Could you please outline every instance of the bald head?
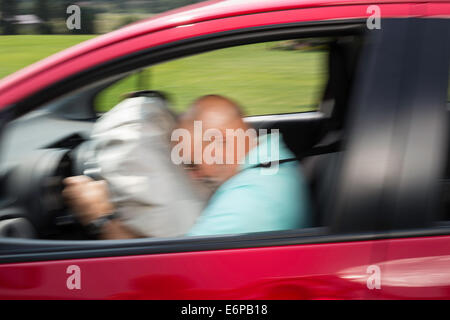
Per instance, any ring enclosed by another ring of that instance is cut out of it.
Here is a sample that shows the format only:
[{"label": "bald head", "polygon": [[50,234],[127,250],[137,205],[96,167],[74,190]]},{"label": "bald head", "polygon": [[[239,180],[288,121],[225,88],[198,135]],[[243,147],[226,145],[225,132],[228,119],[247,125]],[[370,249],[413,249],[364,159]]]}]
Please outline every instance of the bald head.
[{"label": "bald head", "polygon": [[242,112],[238,104],[228,98],[218,95],[206,95],[198,99],[192,104],[190,109],[182,116],[181,121],[202,121],[205,129],[212,128],[221,130],[228,129],[236,129],[241,128],[245,129],[246,125],[242,118]]}]

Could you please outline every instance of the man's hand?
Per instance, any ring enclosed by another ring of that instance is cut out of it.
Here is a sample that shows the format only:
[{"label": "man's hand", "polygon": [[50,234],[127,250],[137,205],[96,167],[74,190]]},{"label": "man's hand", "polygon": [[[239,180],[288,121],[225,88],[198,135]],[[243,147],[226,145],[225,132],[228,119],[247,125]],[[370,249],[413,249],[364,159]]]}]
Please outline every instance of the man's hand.
[{"label": "man's hand", "polygon": [[114,210],[113,205],[110,203],[108,189],[107,185],[105,181],[96,181],[86,176],[77,176],[73,177],[65,178],[64,182],[66,186],[63,191],[63,195],[66,200],[72,207],[82,223],[85,225],[98,218],[104,215],[111,214]]}]

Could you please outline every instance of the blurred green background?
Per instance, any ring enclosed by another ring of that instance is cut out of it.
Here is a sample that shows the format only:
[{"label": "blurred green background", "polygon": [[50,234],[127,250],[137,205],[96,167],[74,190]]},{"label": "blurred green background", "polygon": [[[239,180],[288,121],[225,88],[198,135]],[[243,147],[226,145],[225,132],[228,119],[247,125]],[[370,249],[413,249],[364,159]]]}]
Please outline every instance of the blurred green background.
[{"label": "blurred green background", "polygon": [[140,74],[133,75],[117,83],[98,97],[96,104],[99,111],[106,111],[119,102],[121,93],[147,89],[159,90],[169,94],[176,111],[183,111],[194,99],[207,94],[219,94],[230,97],[240,103],[247,115],[296,112],[313,110],[320,97],[325,81],[326,52],[320,50],[287,50],[279,48],[280,43],[261,43],[218,50],[172,61],[153,66],[148,68]]}]

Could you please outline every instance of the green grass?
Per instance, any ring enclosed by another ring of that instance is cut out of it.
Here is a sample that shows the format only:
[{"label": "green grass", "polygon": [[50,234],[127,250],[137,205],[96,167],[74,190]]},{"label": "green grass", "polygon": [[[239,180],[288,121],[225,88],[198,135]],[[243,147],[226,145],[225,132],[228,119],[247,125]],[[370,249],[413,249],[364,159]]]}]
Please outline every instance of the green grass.
[{"label": "green grass", "polygon": [[50,55],[88,39],[95,37],[88,35],[21,35],[17,36],[0,36],[0,79],[28,65],[38,61]]},{"label": "green grass", "polygon": [[[139,87],[137,75],[133,75],[113,85],[98,97],[96,103],[98,111],[106,111],[118,103],[124,93],[141,89],[151,89],[164,91],[172,97],[175,110],[182,111],[196,98],[205,94],[222,94],[239,102],[247,115],[295,112],[313,110],[325,83],[326,52],[322,51],[292,50],[273,50],[274,43],[264,43],[223,49],[172,61],[149,67],[145,72],[147,87]],[[0,36],[0,78],[29,64],[93,36],[86,36],[62,35],[64,36]]]}]

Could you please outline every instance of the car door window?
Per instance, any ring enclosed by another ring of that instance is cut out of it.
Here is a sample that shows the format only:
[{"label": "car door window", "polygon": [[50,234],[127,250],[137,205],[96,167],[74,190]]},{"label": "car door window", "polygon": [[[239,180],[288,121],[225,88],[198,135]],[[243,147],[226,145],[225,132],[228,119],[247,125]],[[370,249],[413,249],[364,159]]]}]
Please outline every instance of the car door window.
[{"label": "car door window", "polygon": [[180,112],[186,109],[192,101],[200,96],[213,93],[231,97],[242,104],[246,115],[256,115],[290,113],[316,110],[327,79],[327,70],[328,38],[308,38],[252,44],[222,49],[175,60],[152,66],[126,78],[100,93],[97,98],[95,104],[96,110],[100,112],[107,111],[120,101],[126,93],[139,90],[156,90],[165,92],[171,97],[174,110]]}]

